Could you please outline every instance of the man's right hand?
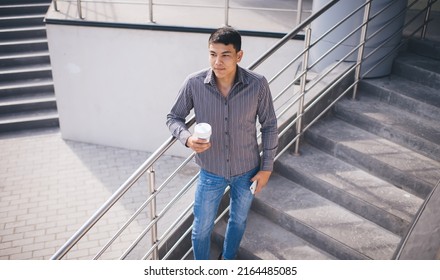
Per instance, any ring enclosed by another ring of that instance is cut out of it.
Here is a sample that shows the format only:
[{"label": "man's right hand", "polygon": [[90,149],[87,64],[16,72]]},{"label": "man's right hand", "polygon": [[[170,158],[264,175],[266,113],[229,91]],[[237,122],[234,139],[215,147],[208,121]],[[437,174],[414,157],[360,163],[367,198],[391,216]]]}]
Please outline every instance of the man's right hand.
[{"label": "man's right hand", "polygon": [[193,136],[190,136],[187,140],[187,141],[186,145],[190,148],[197,153],[201,153],[205,151],[211,147],[211,143],[206,140],[197,138]]}]

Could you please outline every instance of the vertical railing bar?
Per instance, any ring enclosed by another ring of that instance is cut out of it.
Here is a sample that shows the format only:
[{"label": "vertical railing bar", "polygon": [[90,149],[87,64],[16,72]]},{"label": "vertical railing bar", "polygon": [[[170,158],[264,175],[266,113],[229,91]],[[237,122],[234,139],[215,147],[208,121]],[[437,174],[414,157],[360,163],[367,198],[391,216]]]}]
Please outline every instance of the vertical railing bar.
[{"label": "vertical railing bar", "polygon": [[298,0],[297,7],[297,12],[296,25],[299,25],[301,22],[302,16],[303,4],[303,0]]},{"label": "vertical railing bar", "polygon": [[140,213],[144,210],[146,206],[150,204],[151,200],[159,194],[172,180],[192,159],[196,153],[192,153],[191,155],[187,157],[173,173],[162,183],[160,187],[158,187],[154,195],[150,196],[133,214],[124,224],[113,236],[102,248],[99,252],[95,255],[94,260],[99,259],[100,257],[109,247],[122,233]]},{"label": "vertical railing bar", "polygon": [[366,40],[367,36],[367,32],[369,19],[371,8],[371,0],[366,0],[366,4],[364,9],[363,24],[361,31],[360,42],[360,46],[358,49],[357,61],[357,65],[355,69],[355,85],[353,89],[353,99],[356,99],[356,96],[358,87],[358,83],[360,79],[361,73],[361,69]]},{"label": "vertical railing bar", "polygon": [[224,24],[225,26],[229,26],[229,0],[225,0],[225,5],[224,9],[225,15]]},{"label": "vertical railing bar", "polygon": [[[156,198],[154,195],[156,191],[155,180],[155,172],[152,164],[148,171],[149,177],[149,185],[150,195],[155,197],[151,200],[150,207],[150,217],[152,222],[156,220],[157,220]],[[157,242],[157,223],[158,222],[154,223],[151,229],[151,237],[152,245],[156,244]],[[153,252],[153,259],[156,260],[158,259],[158,249],[156,248]]]},{"label": "vertical railing bar", "polygon": [[171,233],[172,229],[174,229],[187,214],[191,211],[194,204],[194,202],[192,202],[176,219],[160,237],[159,238],[157,243],[152,246],[148,252],[147,250],[147,252],[142,259],[142,260],[146,260],[155,248],[158,248],[159,246],[167,236]]},{"label": "vertical railing bar", "polygon": [[[393,48],[390,52],[380,60],[373,66],[367,71],[363,74],[363,77],[367,76],[369,73],[375,69],[383,62],[387,59],[388,59],[392,52],[397,50],[405,44],[409,39],[406,39],[394,47]],[[410,38],[414,36],[414,34],[418,32],[423,26],[420,26],[409,35],[408,38]],[[377,50],[376,48],[375,50]]]},{"label": "vertical railing bar", "polygon": [[54,10],[58,12],[59,12],[58,5],[57,4],[57,0],[53,0],[54,6]]},{"label": "vertical railing bar", "polygon": [[425,39],[427,31],[427,24],[429,21],[431,10],[433,2],[432,0],[428,0],[427,5],[427,10],[425,14],[424,22],[423,27],[421,34],[421,38],[424,39]]},{"label": "vertical railing bar", "polygon": [[82,5],[81,0],[77,0],[77,5],[78,15],[80,19],[84,19],[83,15],[82,14]]},{"label": "vertical railing bar", "polygon": [[155,23],[154,19],[153,10],[153,0],[149,0],[149,22],[151,23]]},{"label": "vertical railing bar", "polygon": [[[303,110],[304,108],[305,90],[307,78],[308,65],[308,61],[310,48],[311,34],[311,29],[309,25],[306,30],[305,45],[305,49],[307,50],[304,54],[302,64],[302,71],[306,71],[305,72],[301,77],[300,82],[300,95],[301,97],[299,101],[298,113],[297,113],[300,117],[297,122],[297,134],[301,134],[302,118]],[[299,146],[300,138],[298,138],[295,145],[295,155],[299,155]]]},{"label": "vertical railing bar", "polygon": [[120,259],[124,259],[134,248],[141,240],[147,233],[152,227],[154,222],[156,222],[157,223],[170,209],[172,205],[173,205],[193,186],[194,182],[198,179],[200,171],[197,174],[192,177],[189,181],[173,198],[162,210],[157,216],[157,219],[153,222],[150,222],[147,226],[139,235],[136,239],[126,250],[121,256]]}]

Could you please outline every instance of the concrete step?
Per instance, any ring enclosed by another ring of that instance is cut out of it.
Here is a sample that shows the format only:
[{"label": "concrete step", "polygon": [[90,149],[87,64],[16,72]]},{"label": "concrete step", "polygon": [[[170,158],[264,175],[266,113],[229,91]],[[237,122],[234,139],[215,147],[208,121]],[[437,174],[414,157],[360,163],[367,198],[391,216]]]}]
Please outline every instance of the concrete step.
[{"label": "concrete step", "polygon": [[437,42],[432,41],[428,40],[418,40],[410,39],[408,43],[408,51],[423,56],[431,58],[438,60],[440,60],[440,44]]},{"label": "concrete step", "polygon": [[56,109],[56,101],[55,97],[53,93],[46,93],[44,94],[35,94],[27,96],[23,96],[11,98],[4,98],[0,99],[0,114],[8,114],[18,112],[26,112],[42,110],[51,109]]},{"label": "concrete step", "polygon": [[49,3],[52,1],[50,0],[2,0],[2,5],[13,5],[28,4],[45,3]]},{"label": "concrete step", "polygon": [[438,121],[440,117],[440,96],[437,90],[431,88],[395,75],[392,75],[388,77],[376,79],[365,79],[361,81],[359,89],[367,95],[374,97],[390,105],[404,110],[424,118],[427,118],[433,121]]},{"label": "concrete step", "polygon": [[45,26],[22,26],[24,27],[5,28],[1,28],[0,31],[0,42],[2,42],[20,39],[37,39],[46,37],[46,30]]},{"label": "concrete step", "polygon": [[57,111],[53,109],[46,110],[40,110],[36,112],[24,112],[0,115],[0,131],[1,133],[21,130],[48,127],[55,127],[59,126],[58,115]]},{"label": "concrete step", "polygon": [[358,215],[363,217],[400,236],[404,236],[423,200],[409,193],[398,188],[393,185],[370,174],[359,168],[346,163],[324,152],[305,143],[300,148],[300,156],[294,156],[288,153],[283,154],[276,163],[276,171],[280,174],[293,181],[347,209]]},{"label": "concrete step", "polygon": [[[255,259],[268,260],[324,260],[335,259],[335,257],[317,248],[298,236],[276,224],[265,217],[253,211],[249,213],[246,231],[241,243],[239,252],[237,258],[249,260]],[[221,248],[224,238],[224,233],[226,229],[226,222],[223,218],[216,226],[213,234],[217,244],[216,248]]]},{"label": "concrete step", "polygon": [[37,3],[38,1],[31,2],[27,3],[19,3],[19,2],[7,4],[3,1],[2,1],[0,5],[0,17],[7,16],[17,16],[33,14],[45,14],[50,6],[50,2],[46,1],[46,3]]},{"label": "concrete step", "polygon": [[15,53],[17,54],[12,53],[5,55],[0,55],[0,70],[2,66],[3,67],[22,66],[28,65],[43,64],[50,64],[50,60],[49,51],[45,50],[47,51],[40,51],[24,53]]},{"label": "concrete step", "polygon": [[416,152],[352,125],[338,118],[332,117],[319,121],[305,132],[307,142],[320,149],[348,163],[366,171],[406,191],[422,198],[425,198],[433,188],[440,176],[440,163]]},{"label": "concrete step", "polygon": [[411,53],[405,52],[400,54],[396,59],[393,65],[393,73],[397,75],[401,76],[409,80],[428,86],[437,90],[440,90],[440,61]]},{"label": "concrete step", "polygon": [[34,79],[51,79],[52,77],[51,67],[50,64],[42,64],[40,65],[21,66],[9,67],[5,67],[0,70],[0,82],[8,82],[25,80]]},{"label": "concrete step", "polygon": [[422,154],[435,160],[440,158],[440,121],[440,109],[437,113],[437,121],[423,118],[387,104],[377,99],[368,96],[367,92],[359,92],[360,101],[349,99],[342,100],[335,105],[334,111],[338,118],[340,118],[351,124],[401,145]]},{"label": "concrete step", "polygon": [[36,51],[43,51],[48,50],[48,47],[47,38],[42,38],[38,39],[19,39],[11,41],[0,42],[0,53],[4,55],[7,54],[14,53],[18,53]]},{"label": "concrete step", "polygon": [[12,16],[6,16],[0,17],[0,26],[3,28],[26,27],[31,26],[45,26],[44,20],[45,14],[31,14],[33,15]]},{"label": "concrete step", "polygon": [[54,92],[54,87],[52,79],[29,79],[31,80],[18,81],[8,82],[4,82],[0,83],[0,97],[6,97],[24,95],[33,94],[35,93]]},{"label": "concrete step", "polygon": [[277,224],[338,259],[391,259],[401,238],[393,233],[361,217],[284,177],[274,173],[267,187],[259,194],[255,198],[253,210],[276,222]]}]

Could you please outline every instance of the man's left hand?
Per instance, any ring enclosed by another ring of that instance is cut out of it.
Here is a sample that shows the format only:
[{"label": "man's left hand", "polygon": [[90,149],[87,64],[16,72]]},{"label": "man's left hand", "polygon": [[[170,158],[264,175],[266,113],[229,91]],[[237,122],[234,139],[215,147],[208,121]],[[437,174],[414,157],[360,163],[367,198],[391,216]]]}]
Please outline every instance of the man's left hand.
[{"label": "man's left hand", "polygon": [[271,175],[272,171],[259,171],[251,180],[252,182],[256,180],[257,180],[257,187],[255,193],[255,194],[259,192],[265,187],[266,187],[268,181]]}]

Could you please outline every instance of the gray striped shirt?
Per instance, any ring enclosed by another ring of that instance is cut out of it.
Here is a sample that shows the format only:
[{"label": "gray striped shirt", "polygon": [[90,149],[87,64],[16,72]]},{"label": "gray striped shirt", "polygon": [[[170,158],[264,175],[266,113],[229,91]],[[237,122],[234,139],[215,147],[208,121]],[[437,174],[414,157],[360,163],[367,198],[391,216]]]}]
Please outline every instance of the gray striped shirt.
[{"label": "gray striped shirt", "polygon": [[[191,133],[185,125],[185,119],[193,108],[197,123],[207,122],[212,126],[211,145],[210,149],[196,155],[196,161],[199,166],[207,171],[226,178],[242,174],[260,165],[260,170],[272,171],[278,143],[277,128],[277,121],[268,82],[263,76],[237,66],[237,73],[235,81],[228,96],[224,97],[217,88],[213,73],[211,69],[204,70],[191,75],[187,78],[179,92],[176,102],[167,116],[167,125],[172,135],[185,144]],[[258,147],[256,123],[257,118],[261,125],[263,155],[261,159]]]}]

